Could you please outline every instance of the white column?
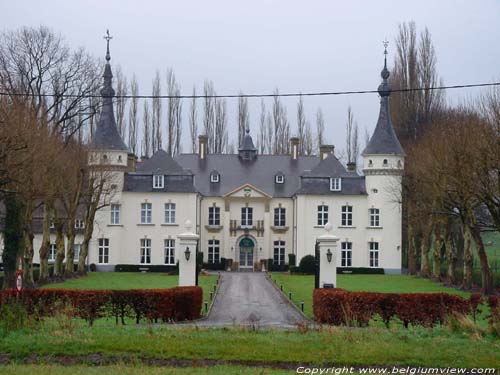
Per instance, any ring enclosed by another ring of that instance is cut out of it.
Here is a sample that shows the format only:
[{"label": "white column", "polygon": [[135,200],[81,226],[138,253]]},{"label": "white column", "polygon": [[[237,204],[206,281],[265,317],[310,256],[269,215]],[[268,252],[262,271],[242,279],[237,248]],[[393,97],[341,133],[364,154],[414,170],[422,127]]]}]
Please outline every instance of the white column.
[{"label": "white column", "polygon": [[199,236],[192,231],[192,224],[190,220],[186,220],[185,226],[186,231],[177,236],[178,239],[176,249],[179,262],[179,286],[195,286],[196,282],[196,248]]},{"label": "white column", "polygon": [[325,284],[329,284],[336,288],[337,286],[336,278],[337,272],[337,260],[338,254],[337,243],[339,239],[338,237],[330,233],[333,227],[331,223],[327,223],[324,228],[326,233],[317,238],[319,248],[320,262],[319,285],[320,288],[324,288]]}]

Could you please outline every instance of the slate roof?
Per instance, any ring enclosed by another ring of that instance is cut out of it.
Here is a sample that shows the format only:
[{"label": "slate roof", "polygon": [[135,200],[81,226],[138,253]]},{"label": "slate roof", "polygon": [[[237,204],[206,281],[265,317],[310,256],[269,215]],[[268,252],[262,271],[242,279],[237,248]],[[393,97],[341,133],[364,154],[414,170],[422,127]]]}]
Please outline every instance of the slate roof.
[{"label": "slate roof", "polygon": [[305,178],[302,179],[302,183],[300,188],[297,192],[297,194],[314,195],[366,195],[365,180],[365,176],[350,176],[348,177],[342,177],[342,187],[341,191],[330,191],[330,178],[323,177]]},{"label": "slate roof", "polygon": [[[292,197],[300,186],[300,177],[305,171],[314,169],[319,164],[319,158],[315,156],[301,156],[296,160],[292,160],[291,155],[259,155],[253,160],[243,160],[236,154],[210,154],[201,160],[197,154],[181,154],[174,158],[183,168],[191,170],[195,177],[195,187],[202,194],[206,196],[222,196],[247,183],[274,197]],[[210,173],[214,170],[220,171],[220,183],[210,183]],[[279,170],[284,173],[285,179],[285,184],[275,184],[275,176]]]},{"label": "slate roof", "polygon": [[168,153],[163,150],[159,150],[154,153],[152,157],[143,161],[139,162],[136,167],[136,172],[145,174],[170,175],[191,175],[192,173],[182,168]]},{"label": "slate roof", "polygon": [[305,177],[336,177],[359,176],[354,172],[348,172],[345,168],[340,162],[333,154],[329,154],[326,158],[319,162],[315,168],[308,172],[304,172],[303,175]]}]

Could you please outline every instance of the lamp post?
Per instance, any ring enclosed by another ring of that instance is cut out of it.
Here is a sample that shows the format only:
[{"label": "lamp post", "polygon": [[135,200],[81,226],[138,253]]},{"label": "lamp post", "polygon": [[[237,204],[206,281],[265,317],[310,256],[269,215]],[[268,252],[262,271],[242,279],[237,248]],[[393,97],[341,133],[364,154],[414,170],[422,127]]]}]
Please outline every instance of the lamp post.
[{"label": "lamp post", "polygon": [[190,260],[191,252],[189,248],[190,247],[187,247],[184,253],[185,255],[186,261],[189,261]]},{"label": "lamp post", "polygon": [[332,255],[333,255],[330,249],[328,249],[326,255],[328,263],[331,263],[332,259]]}]

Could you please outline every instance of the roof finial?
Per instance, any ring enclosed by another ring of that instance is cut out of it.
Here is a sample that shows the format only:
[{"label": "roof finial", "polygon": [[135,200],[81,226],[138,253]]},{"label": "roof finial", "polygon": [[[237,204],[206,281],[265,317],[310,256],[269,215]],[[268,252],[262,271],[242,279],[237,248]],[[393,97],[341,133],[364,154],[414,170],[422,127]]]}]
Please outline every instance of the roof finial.
[{"label": "roof finial", "polygon": [[110,36],[109,29],[107,29],[106,34],[104,37],[104,38],[107,42],[107,48],[106,57],[106,61],[110,61],[109,41],[113,38]]},{"label": "roof finial", "polygon": [[250,133],[250,131],[249,124],[247,124],[246,127],[245,131],[247,135],[248,134]]},{"label": "roof finial", "polygon": [[384,41],[383,40],[384,50],[384,68],[387,69],[387,56],[388,52],[387,49],[389,42],[386,37]]},{"label": "roof finial", "polygon": [[384,66],[381,72],[382,82],[378,89],[379,94],[382,96],[389,96],[390,94],[390,87],[388,81],[388,79],[390,75],[390,73],[387,67],[387,57],[388,53],[387,48],[389,43],[386,38],[383,42],[384,48]]}]

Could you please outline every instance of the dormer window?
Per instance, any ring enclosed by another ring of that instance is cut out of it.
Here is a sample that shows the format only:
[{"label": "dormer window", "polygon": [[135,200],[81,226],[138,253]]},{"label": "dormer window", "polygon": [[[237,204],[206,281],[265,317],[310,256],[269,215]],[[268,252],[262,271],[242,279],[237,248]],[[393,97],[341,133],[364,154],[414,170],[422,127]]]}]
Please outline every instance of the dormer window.
[{"label": "dormer window", "polygon": [[370,159],[368,163],[368,167],[373,167],[373,163],[371,159]]},{"label": "dormer window", "polygon": [[384,167],[388,167],[388,160],[386,159],[383,160],[383,165]]},{"label": "dormer window", "polygon": [[330,190],[333,191],[341,191],[341,178],[330,178]]},{"label": "dormer window", "polygon": [[401,169],[402,168],[402,164],[401,160],[398,160],[397,165],[398,169]]},{"label": "dormer window", "polygon": [[164,188],[164,176],[162,175],[154,175],[153,178],[153,188],[156,189],[160,189]]},{"label": "dormer window", "polygon": [[282,174],[277,174],[275,177],[275,183],[278,184],[284,184],[285,180],[285,176]]},{"label": "dormer window", "polygon": [[210,178],[210,182],[213,183],[219,183],[220,181],[220,174],[217,172],[215,171],[211,173]]}]

